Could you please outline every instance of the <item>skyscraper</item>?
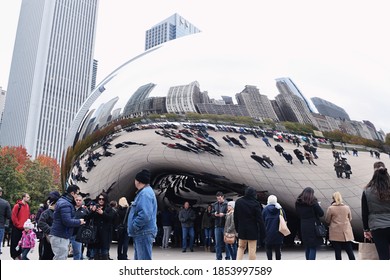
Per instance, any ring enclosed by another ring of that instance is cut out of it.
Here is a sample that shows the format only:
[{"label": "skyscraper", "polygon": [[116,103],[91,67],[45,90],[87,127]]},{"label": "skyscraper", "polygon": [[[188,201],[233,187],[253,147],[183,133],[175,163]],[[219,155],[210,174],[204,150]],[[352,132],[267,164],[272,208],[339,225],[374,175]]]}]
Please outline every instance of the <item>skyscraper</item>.
[{"label": "skyscraper", "polygon": [[304,101],[310,112],[314,113],[318,113],[317,112],[314,107],[310,102],[309,100],[305,98],[305,97],[299,89],[295,84],[290,78],[284,77],[285,78],[280,78],[276,79],[276,85],[278,89],[278,91],[282,94],[291,94],[295,95],[299,97]]},{"label": "skyscraper", "polygon": [[272,106],[272,105],[267,96],[261,95],[259,89],[255,86],[250,85],[246,85],[242,92],[236,94],[236,98],[238,103],[238,105],[242,105],[246,106],[250,116],[253,118],[259,119],[268,118],[277,122],[278,118]]},{"label": "skyscraper", "polygon": [[14,146],[23,145],[34,159],[39,154],[44,154],[60,160],[67,131],[81,104],[85,101],[91,90],[93,67],[93,58],[98,4],[98,0],[69,1],[65,0],[23,0],[21,7],[8,85],[4,116],[0,136],[0,144]]},{"label": "skyscraper", "polygon": [[145,51],[153,47],[161,44],[168,41],[176,39],[183,36],[200,32],[200,30],[192,24],[178,14],[176,13],[163,21],[153,26],[153,27],[146,31],[145,44]]},{"label": "skyscraper", "polygon": [[350,120],[349,116],[344,109],[326,100],[317,97],[310,98],[320,114],[328,116],[335,118],[345,119],[346,120]]}]

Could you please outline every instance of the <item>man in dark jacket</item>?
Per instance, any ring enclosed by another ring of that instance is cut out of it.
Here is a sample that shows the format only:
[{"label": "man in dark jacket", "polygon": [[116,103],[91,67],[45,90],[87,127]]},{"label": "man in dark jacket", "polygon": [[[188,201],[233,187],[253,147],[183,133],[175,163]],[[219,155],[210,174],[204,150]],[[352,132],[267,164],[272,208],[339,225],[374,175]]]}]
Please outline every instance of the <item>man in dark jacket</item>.
[{"label": "man in dark jacket", "polygon": [[75,198],[79,191],[79,187],[75,185],[70,185],[66,191],[57,202],[53,216],[53,224],[50,233],[50,241],[54,255],[54,260],[66,260],[68,255],[68,248],[71,237],[73,233],[73,228],[77,227],[85,223],[84,219],[75,219]]},{"label": "man in dark jacket", "polygon": [[235,228],[238,234],[239,243],[238,244],[237,260],[242,260],[246,248],[248,244],[249,259],[252,260],[256,259],[256,255],[257,239],[260,234],[260,239],[264,239],[265,234],[265,230],[264,223],[262,217],[262,212],[260,203],[257,201],[256,196],[257,196],[256,191],[253,187],[248,187],[245,191],[245,195],[241,198],[236,201],[235,206],[234,218]]},{"label": "man in dark jacket", "polygon": [[[224,198],[224,196],[222,192],[218,191],[216,194],[217,201],[213,204],[213,215],[215,219],[215,230],[214,234],[215,238],[215,243],[216,259],[218,260],[222,260],[222,250],[224,245],[225,247],[224,238],[224,232],[225,220],[227,209],[227,203]],[[226,255],[226,259],[230,259],[230,256]]]},{"label": "man in dark jacket", "polygon": [[11,210],[9,202],[1,198],[3,190],[0,186],[0,254],[2,254],[1,249],[5,231],[5,226],[6,220],[11,218]]},{"label": "man in dark jacket", "polygon": [[[195,234],[194,229],[194,222],[196,218],[196,215],[194,211],[190,206],[189,202],[187,200],[184,204],[184,208],[180,210],[179,215],[179,219],[181,223],[182,229],[182,252],[186,252],[187,246],[190,248],[190,251],[193,252],[194,238]],[[187,238],[189,235],[189,244],[187,245]]]}]

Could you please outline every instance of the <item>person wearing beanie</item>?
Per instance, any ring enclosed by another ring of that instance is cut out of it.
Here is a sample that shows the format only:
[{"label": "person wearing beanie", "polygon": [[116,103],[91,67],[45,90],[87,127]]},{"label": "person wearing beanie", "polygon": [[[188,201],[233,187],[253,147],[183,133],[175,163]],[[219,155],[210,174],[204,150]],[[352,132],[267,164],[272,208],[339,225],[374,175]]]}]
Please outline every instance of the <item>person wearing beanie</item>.
[{"label": "person wearing beanie", "polygon": [[67,188],[65,193],[58,199],[53,215],[53,223],[50,232],[50,241],[54,255],[54,260],[66,260],[68,256],[70,237],[72,236],[74,228],[75,228],[85,223],[84,219],[75,219],[75,198],[81,189],[76,185],[71,185],[67,187]]},{"label": "person wearing beanie", "polygon": [[242,260],[245,251],[248,245],[248,250],[249,260],[256,260],[256,255],[257,241],[260,235],[260,240],[264,238],[265,233],[263,218],[262,220],[261,205],[257,200],[257,196],[256,191],[253,187],[248,187],[245,191],[245,195],[237,200],[235,203],[234,212],[234,220],[235,228],[238,234],[238,243],[237,260]]},{"label": "person wearing beanie", "polygon": [[265,246],[267,258],[268,260],[272,260],[273,251],[275,251],[275,260],[281,260],[281,250],[284,238],[283,234],[279,232],[279,215],[283,215],[286,221],[286,216],[284,211],[281,206],[277,201],[277,197],[274,195],[270,195],[267,200],[267,206],[263,209],[262,214],[265,226],[266,233],[265,240]]},{"label": "person wearing beanie", "polygon": [[[224,231],[224,235],[226,235],[233,234],[235,237],[237,234],[234,222],[234,214],[235,202],[233,201],[229,201],[228,204],[226,216],[225,221]],[[232,260],[236,260],[237,254],[237,244],[236,237],[233,243],[234,244],[229,244],[225,243],[226,248],[229,252],[230,257]]]},{"label": "person wearing beanie", "polygon": [[30,219],[27,219],[23,226],[24,230],[22,233],[22,236],[17,245],[16,250],[22,249],[22,260],[30,260],[26,257],[31,250],[31,254],[32,253],[35,246],[35,242],[36,236],[35,232],[33,230],[34,226],[31,221]]},{"label": "person wearing beanie", "polygon": [[133,237],[134,251],[134,260],[152,260],[152,250],[153,242],[157,234],[157,223],[156,219],[157,213],[157,202],[155,194],[150,184],[151,175],[149,170],[144,169],[135,175],[135,185],[137,192],[134,201],[131,206],[127,224],[128,232],[129,236]]}]

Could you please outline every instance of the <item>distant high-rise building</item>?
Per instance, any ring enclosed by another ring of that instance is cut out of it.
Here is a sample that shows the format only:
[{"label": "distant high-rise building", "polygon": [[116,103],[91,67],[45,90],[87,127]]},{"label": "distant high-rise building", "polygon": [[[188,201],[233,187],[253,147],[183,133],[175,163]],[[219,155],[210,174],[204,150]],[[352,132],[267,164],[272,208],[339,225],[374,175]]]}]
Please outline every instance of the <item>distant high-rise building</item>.
[{"label": "distant high-rise building", "polygon": [[267,96],[260,94],[259,90],[256,86],[246,85],[242,92],[236,94],[236,98],[238,103],[238,105],[242,105],[246,106],[250,116],[253,118],[259,119],[268,118],[274,120],[279,120]]},{"label": "distant high-rise building", "polygon": [[305,97],[302,93],[290,78],[284,77],[285,78],[280,78],[276,79],[276,85],[280,94],[291,94],[295,95],[299,97],[304,101],[310,112],[313,112],[317,113],[317,112],[312,104]]},{"label": "distant high-rise building", "polygon": [[310,98],[317,109],[319,113],[323,115],[341,119],[350,120],[349,116],[344,109],[326,100],[317,97]]},{"label": "distant high-rise building", "polygon": [[225,103],[225,104],[229,105],[233,105],[233,98],[230,96],[221,96]]},{"label": "distant high-rise building", "polygon": [[1,132],[1,128],[3,113],[5,104],[6,96],[6,91],[2,89],[1,85],[0,87],[0,134]]},{"label": "distant high-rise building", "polygon": [[95,59],[94,58],[93,63],[92,75],[91,86],[91,91],[93,91],[95,89],[97,80],[98,62],[96,59]]},{"label": "distant high-rise building", "polygon": [[183,85],[170,87],[166,100],[166,106],[168,114],[169,113],[183,114],[191,112],[196,113],[197,111],[195,105],[199,103],[209,103],[202,100],[204,96],[200,91],[199,82],[195,81],[187,85]]},{"label": "distant high-rise building", "polygon": [[41,154],[53,157],[60,161],[67,132],[78,110],[91,91],[94,49],[98,6],[98,0],[69,1],[65,0],[23,0],[21,7],[8,85],[8,91],[0,137],[0,144],[14,146],[22,145],[33,158]]},{"label": "distant high-rise building", "polygon": [[297,122],[304,124],[311,124],[317,126],[316,121],[305,102],[298,96],[294,94],[281,94],[276,95],[275,99],[281,111],[282,111],[286,121]]},{"label": "distant high-rise building", "polygon": [[200,32],[200,30],[192,24],[178,14],[176,13],[163,21],[153,26],[153,27],[146,31],[145,46],[145,51],[155,46],[159,45],[168,41],[176,39],[183,36],[192,34]]}]

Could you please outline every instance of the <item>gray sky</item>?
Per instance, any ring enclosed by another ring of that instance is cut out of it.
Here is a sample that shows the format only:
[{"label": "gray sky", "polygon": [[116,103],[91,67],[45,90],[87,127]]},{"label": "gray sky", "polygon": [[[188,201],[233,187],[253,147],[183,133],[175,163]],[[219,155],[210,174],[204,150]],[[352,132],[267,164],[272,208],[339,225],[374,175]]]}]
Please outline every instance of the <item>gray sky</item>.
[{"label": "gray sky", "polygon": [[[390,123],[386,112],[390,103],[390,43],[387,37],[390,22],[386,0],[346,0],[342,1],[284,0],[275,1],[255,0],[226,1],[218,0],[149,0],[140,1],[118,0],[100,0],[95,50],[95,58],[99,61],[98,78],[99,82],[121,64],[144,51],[145,30],[176,12],[203,31],[222,36],[237,36],[237,49],[248,38],[254,38],[265,57],[275,62],[272,72],[276,75],[271,78],[266,72],[255,85],[272,100],[278,93],[273,79],[281,77],[290,77],[296,84],[307,98],[317,96],[344,108],[353,120],[370,120],[380,129],[390,133]],[[0,18],[0,86],[7,90],[8,77],[21,0],[0,1],[0,10],[3,14]]]}]

